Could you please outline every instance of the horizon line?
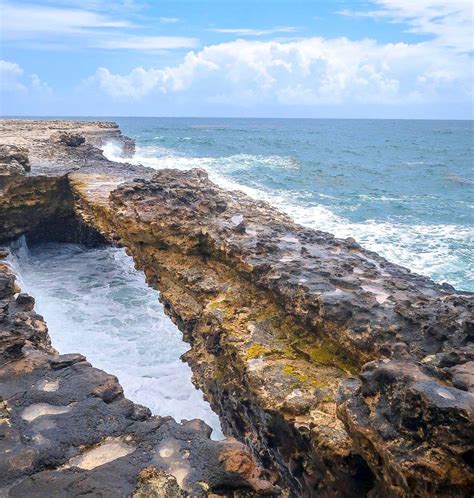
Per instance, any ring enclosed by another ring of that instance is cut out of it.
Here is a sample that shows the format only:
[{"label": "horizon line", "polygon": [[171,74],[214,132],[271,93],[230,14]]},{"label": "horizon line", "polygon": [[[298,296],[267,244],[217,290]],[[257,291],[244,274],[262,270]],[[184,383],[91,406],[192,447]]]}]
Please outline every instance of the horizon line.
[{"label": "horizon line", "polygon": [[242,119],[258,119],[303,120],[360,120],[413,121],[474,121],[474,117],[470,118],[420,118],[402,117],[394,118],[372,117],[288,117],[268,116],[264,117],[258,116],[149,116],[127,115],[77,115],[73,114],[67,115],[26,115],[0,115],[0,119],[22,119],[55,118],[59,119],[78,118],[115,118],[152,119]]}]

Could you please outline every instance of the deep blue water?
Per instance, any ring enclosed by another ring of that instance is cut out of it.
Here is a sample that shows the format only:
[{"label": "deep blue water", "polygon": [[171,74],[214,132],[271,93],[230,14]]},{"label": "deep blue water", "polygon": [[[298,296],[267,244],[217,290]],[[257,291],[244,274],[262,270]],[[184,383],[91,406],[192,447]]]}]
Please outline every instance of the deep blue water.
[{"label": "deep blue water", "polygon": [[[137,152],[133,160],[155,168],[172,167],[182,168],[201,167],[206,169],[213,180],[227,188],[239,188],[253,196],[264,199],[290,214],[297,222],[344,237],[352,236],[367,248],[377,251],[392,261],[406,266],[439,282],[448,282],[460,289],[474,290],[474,121],[277,119],[156,118],[110,118],[119,124],[123,132],[137,140]],[[105,152],[113,158],[117,153],[111,148]]]}]

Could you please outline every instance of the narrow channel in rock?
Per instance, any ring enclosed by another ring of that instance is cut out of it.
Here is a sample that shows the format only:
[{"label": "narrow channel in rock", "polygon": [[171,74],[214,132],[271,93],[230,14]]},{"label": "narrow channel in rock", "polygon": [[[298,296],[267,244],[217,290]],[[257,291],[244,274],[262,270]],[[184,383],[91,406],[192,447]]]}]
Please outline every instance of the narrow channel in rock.
[{"label": "narrow channel in rock", "polygon": [[164,313],[162,305],[158,300],[158,292],[147,286],[143,274],[135,269],[132,261],[122,249],[112,247],[88,248],[73,244],[46,243],[28,248],[21,238],[15,245],[11,262],[22,282],[22,289],[36,297],[36,309],[45,318],[54,347],[61,353],[82,353],[95,366],[117,376],[124,389],[125,396],[135,402],[149,407],[154,414],[173,417],[177,420],[200,418],[213,428],[212,439],[221,439],[222,435],[218,418],[204,399],[201,391],[195,389],[191,381],[191,369],[179,357],[189,348],[182,340],[181,333]]}]

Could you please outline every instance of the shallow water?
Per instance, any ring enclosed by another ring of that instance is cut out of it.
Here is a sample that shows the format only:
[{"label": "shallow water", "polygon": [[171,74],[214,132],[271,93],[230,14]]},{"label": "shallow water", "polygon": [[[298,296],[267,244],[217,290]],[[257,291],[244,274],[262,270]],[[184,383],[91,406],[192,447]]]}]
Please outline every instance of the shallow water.
[{"label": "shallow water", "polygon": [[[167,167],[185,169],[196,167],[206,168],[213,180],[227,188],[237,188],[255,197],[264,199],[290,214],[297,222],[344,237],[352,236],[367,248],[376,251],[391,260],[440,282],[447,282],[463,290],[474,290],[474,127],[471,121],[365,120],[153,118],[111,118],[118,123],[125,134],[134,138],[138,146],[133,161],[159,169]],[[110,158],[118,159],[117,150],[109,146],[105,152]]]},{"label": "shallow water", "polygon": [[122,249],[110,248],[86,249],[78,245],[49,243],[28,249],[25,245],[18,245],[12,263],[20,277],[22,289],[35,297],[37,311],[45,317],[53,345],[61,353],[82,353],[94,366],[117,376],[125,392],[125,396],[135,402],[149,407],[154,414],[165,416],[172,415],[176,420],[200,418],[213,427],[213,439],[222,437],[218,418],[204,399],[201,391],[195,389],[191,381],[191,371],[188,365],[180,360],[180,356],[190,347],[182,341],[181,333],[164,313],[162,304],[158,301],[158,293],[146,285],[143,274],[134,269],[132,261]]}]

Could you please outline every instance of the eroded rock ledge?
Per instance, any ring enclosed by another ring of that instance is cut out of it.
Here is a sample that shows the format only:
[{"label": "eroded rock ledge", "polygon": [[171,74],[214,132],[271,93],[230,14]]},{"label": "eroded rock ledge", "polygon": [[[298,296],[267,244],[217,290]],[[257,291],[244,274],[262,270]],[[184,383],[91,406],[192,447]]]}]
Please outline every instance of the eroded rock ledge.
[{"label": "eroded rock ledge", "polygon": [[[167,311],[182,330],[192,349],[184,356],[193,369],[195,383],[202,388],[222,420],[225,432],[246,443],[287,493],[296,496],[470,496],[474,487],[473,464],[473,294],[458,292],[449,285],[440,286],[363,249],[353,240],[338,240],[329,234],[303,228],[265,203],[255,201],[241,193],[224,191],[211,183],[203,170],[154,172],[143,168],[108,162],[92,143],[83,157],[77,151],[87,143],[76,147],[64,146],[63,151],[71,162],[66,168],[51,164],[45,169],[30,159],[31,171],[21,180],[9,178],[17,195],[4,194],[4,210],[0,204],[0,224],[16,235],[41,231],[41,219],[20,227],[21,213],[28,209],[28,194],[24,188],[30,178],[54,178],[65,183],[55,213],[46,212],[50,226],[74,227],[74,234],[95,233],[97,238],[124,245],[146,275],[149,283],[159,289]],[[5,215],[11,199],[16,199],[16,223]],[[46,192],[37,203],[43,209],[51,205]],[[68,238],[64,230],[57,230],[59,239]]]},{"label": "eroded rock ledge", "polygon": [[303,228],[268,205],[236,192],[227,192],[212,184],[204,171],[162,170],[152,178],[125,183],[112,192],[107,203],[96,203],[87,186],[89,180],[84,175],[69,175],[79,214],[108,237],[125,245],[152,284],[161,290],[161,298],[193,347],[185,357],[192,367],[196,381],[223,419],[226,430],[245,441],[268,467],[276,469],[289,488],[300,493],[334,496],[354,496],[372,492],[394,495],[467,495],[472,485],[473,395],[467,391],[472,364],[473,298],[446,285],[440,286],[361,248],[354,240],[336,240],[332,235]]},{"label": "eroded rock ledge", "polygon": [[[34,298],[18,292],[14,276],[8,266],[0,260],[0,453],[0,495],[13,497],[46,496],[204,496],[211,492],[233,496],[235,490],[242,492],[269,492],[274,488],[261,478],[261,473],[249,451],[235,440],[216,442],[209,439],[210,429],[198,419],[179,425],[170,417],[153,417],[148,409],[124,398],[122,388],[115,377],[95,368],[80,354],[58,355],[51,347],[46,325],[41,316],[34,312]],[[172,483],[175,494],[163,494]]]}]

